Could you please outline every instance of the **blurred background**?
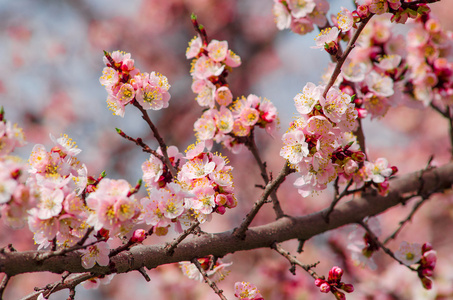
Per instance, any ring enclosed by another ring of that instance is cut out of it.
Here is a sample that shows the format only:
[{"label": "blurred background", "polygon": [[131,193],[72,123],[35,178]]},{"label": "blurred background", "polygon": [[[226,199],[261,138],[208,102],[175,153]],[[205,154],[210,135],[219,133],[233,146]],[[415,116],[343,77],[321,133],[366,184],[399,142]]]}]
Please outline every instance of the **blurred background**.
[{"label": "blurred background", "polygon": [[[23,128],[29,145],[17,150],[18,154],[26,160],[36,142],[50,149],[53,145],[48,135],[68,134],[82,151],[78,159],[87,165],[89,175],[97,176],[105,169],[109,178],[124,178],[134,185],[142,175],[140,166],[149,156],[117,134],[114,128],[119,128],[132,137],[142,137],[147,144],[156,147],[149,130],[134,107],[127,107],[124,118],[112,115],[105,102],[107,95],[99,80],[103,67],[103,51],[121,50],[131,53],[137,67],[143,72],[157,71],[167,76],[171,86],[170,108],[150,114],[168,145],[176,145],[181,152],[194,141],[193,123],[202,113],[191,90],[190,63],[185,57],[187,43],[195,35],[189,15],[195,13],[211,39],[227,40],[230,48],[242,58],[242,65],[228,77],[235,98],[252,93],[270,99],[278,109],[281,123],[279,134],[272,138],[262,131],[257,134],[259,148],[270,170],[278,172],[285,161],[278,156],[282,136],[295,114],[293,98],[307,82],[319,83],[329,61],[328,55],[318,49],[311,49],[316,31],[302,37],[288,31],[278,32],[273,21],[271,0],[109,0],[0,0],[0,105],[5,107],[6,117]],[[365,121],[364,126],[371,158],[387,157],[390,163],[399,167],[402,174],[425,167],[431,153],[436,153],[437,162],[442,163],[448,157],[447,144],[438,142],[447,140],[446,122],[434,113],[406,108],[394,108],[384,120]],[[231,299],[234,281],[250,281],[261,287],[266,299],[311,299],[314,292],[316,299],[331,299],[333,295],[320,295],[309,276],[299,271],[295,277],[289,273],[287,263],[268,249],[227,256],[225,260],[234,262],[231,268],[232,273],[221,286]],[[176,266],[165,266],[148,272],[153,280],[147,284],[139,274],[116,275],[114,283],[94,291],[78,287],[76,299],[213,299],[218,298],[208,287],[185,278]],[[212,222],[203,226],[203,231],[214,232],[228,230],[238,225],[257,197],[258,190],[254,184],[262,184],[258,169],[249,153],[234,156],[228,150],[217,148],[232,162],[239,206],[223,216],[215,216]],[[325,273],[332,266],[331,262],[346,261],[345,248],[347,233],[352,229],[347,228],[311,239],[300,258],[305,264],[323,260],[318,273]],[[327,207],[332,195],[330,191],[303,200],[292,187],[293,176],[278,190],[283,208],[295,215],[308,213]],[[30,293],[35,286],[42,286],[59,278],[53,274],[28,274],[13,279],[6,290],[5,299],[17,299]],[[434,235],[433,212],[442,226],[435,206],[427,209],[431,216],[421,216],[405,234],[410,237],[416,231],[420,243],[437,238],[439,246],[448,245],[452,238]],[[18,250],[34,249],[30,232],[25,229],[17,236],[1,224],[0,231],[0,247],[12,242]],[[453,28],[452,19],[446,15],[452,3],[444,2],[433,5],[446,28]],[[391,279],[385,284],[386,272],[392,273],[390,267],[375,273],[366,273],[366,283],[379,276],[388,289],[399,287]],[[400,208],[382,218],[392,220],[387,227],[393,228],[408,209]],[[274,219],[272,209],[266,206],[252,225],[257,225]],[[415,275],[405,269],[408,288],[422,295]],[[331,14],[337,14],[341,5],[353,9],[353,1],[331,1]],[[65,299],[68,293],[61,292],[50,299]],[[364,275],[358,270],[352,277],[360,282]],[[296,242],[287,242],[287,248],[295,252]],[[391,263],[383,256],[378,258],[383,265]],[[351,299],[362,299],[357,292]],[[162,241],[153,237],[149,243]],[[451,208],[448,198],[445,203]]]}]

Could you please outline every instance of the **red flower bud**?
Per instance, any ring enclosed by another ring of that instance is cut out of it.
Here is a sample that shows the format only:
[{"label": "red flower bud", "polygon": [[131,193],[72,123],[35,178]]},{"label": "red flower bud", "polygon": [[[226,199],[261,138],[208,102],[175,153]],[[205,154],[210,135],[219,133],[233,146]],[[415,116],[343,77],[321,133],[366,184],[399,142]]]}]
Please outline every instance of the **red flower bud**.
[{"label": "red flower bud", "polygon": [[130,242],[135,243],[141,243],[144,239],[145,241],[146,235],[146,231],[142,229],[138,229],[136,230],[135,230],[130,240]]}]

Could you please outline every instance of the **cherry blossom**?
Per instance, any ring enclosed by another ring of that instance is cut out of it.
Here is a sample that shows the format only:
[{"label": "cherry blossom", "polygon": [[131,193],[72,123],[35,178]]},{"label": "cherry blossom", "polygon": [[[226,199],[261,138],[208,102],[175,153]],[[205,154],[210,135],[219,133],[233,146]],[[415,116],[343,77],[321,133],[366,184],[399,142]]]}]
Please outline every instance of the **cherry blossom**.
[{"label": "cherry blossom", "polygon": [[[79,250],[82,255],[81,261],[82,259],[82,266],[87,269],[91,269],[96,263],[101,266],[107,266],[109,263],[109,256],[110,250],[109,246],[106,242],[102,241],[89,246],[85,249]],[[96,242],[96,239],[93,237],[91,237],[85,241],[86,245]]]},{"label": "cherry blossom", "polygon": [[257,300],[264,299],[255,285],[251,284],[252,283],[241,281],[243,282],[236,282],[234,286],[235,294],[235,295],[238,299],[247,300]]},{"label": "cherry blossom", "polygon": [[400,245],[399,250],[395,253],[395,257],[397,258],[405,264],[409,266],[414,264],[418,262],[421,258],[422,257],[421,250],[421,245],[416,243],[411,244],[405,241],[402,241]]}]

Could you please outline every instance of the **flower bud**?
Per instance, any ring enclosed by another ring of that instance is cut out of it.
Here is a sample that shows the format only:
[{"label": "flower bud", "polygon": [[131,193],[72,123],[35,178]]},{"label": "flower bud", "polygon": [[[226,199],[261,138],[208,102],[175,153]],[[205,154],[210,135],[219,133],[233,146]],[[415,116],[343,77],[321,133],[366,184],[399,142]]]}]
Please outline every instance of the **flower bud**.
[{"label": "flower bud", "polygon": [[130,240],[131,243],[141,243],[146,237],[146,231],[142,229],[139,229],[135,230]]},{"label": "flower bud", "polygon": [[331,281],[340,281],[343,274],[343,270],[337,266],[335,266],[329,271],[329,275],[328,280]]},{"label": "flower bud", "polygon": [[422,253],[424,253],[433,249],[432,245],[430,244],[432,243],[427,243],[429,242],[425,243],[424,243],[422,247]]},{"label": "flower bud", "polygon": [[319,287],[321,292],[326,293],[330,292],[330,285],[326,282],[322,283]]},{"label": "flower bud", "polygon": [[354,288],[352,284],[342,284],[341,289],[348,293],[350,293],[354,291]]},{"label": "flower bud", "polygon": [[369,10],[367,5],[360,5],[358,6],[356,11],[358,16],[363,19],[364,18],[366,18],[369,14]]},{"label": "flower bud", "polygon": [[432,287],[432,281],[428,278],[426,277],[422,277],[421,280],[422,284],[425,289],[430,290]]},{"label": "flower bud", "polygon": [[324,284],[325,280],[318,278],[315,280],[315,284],[318,288],[323,282]]},{"label": "flower bud", "polygon": [[346,298],[344,293],[340,291],[336,290],[334,291],[333,292],[333,293],[336,298],[336,299],[341,300],[345,300]]},{"label": "flower bud", "polygon": [[223,206],[219,206],[216,208],[216,212],[221,215],[222,215],[226,212],[226,208]]}]

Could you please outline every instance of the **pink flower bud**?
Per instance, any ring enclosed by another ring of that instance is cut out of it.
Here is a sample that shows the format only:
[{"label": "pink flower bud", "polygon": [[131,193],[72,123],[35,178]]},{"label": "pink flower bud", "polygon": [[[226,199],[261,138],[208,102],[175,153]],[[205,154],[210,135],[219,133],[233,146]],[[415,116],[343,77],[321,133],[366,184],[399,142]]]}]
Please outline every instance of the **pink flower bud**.
[{"label": "pink flower bud", "polygon": [[422,247],[422,253],[424,253],[433,249],[432,245],[429,243],[424,243]]},{"label": "pink flower bud", "polygon": [[142,229],[138,229],[136,230],[135,230],[130,240],[130,242],[135,243],[141,243],[146,237],[146,231]]},{"label": "pink flower bud", "polygon": [[323,283],[326,281],[324,280],[319,278],[315,280],[315,285],[318,287]]},{"label": "pink flower bud", "polygon": [[430,290],[432,287],[432,281],[428,278],[426,277],[422,277],[421,280],[422,284],[425,289]]},{"label": "pink flower bud", "polygon": [[226,208],[223,206],[219,206],[216,208],[216,212],[221,215],[222,215],[226,212]]},{"label": "pink flower bud", "polygon": [[427,268],[423,268],[421,272],[422,276],[425,276],[429,277],[433,276],[433,269]]},{"label": "pink flower bud", "polygon": [[422,265],[425,269],[426,268],[434,269],[436,265],[437,259],[437,255],[436,251],[432,250],[425,252],[422,257]]},{"label": "pink flower bud", "polygon": [[369,12],[368,6],[366,5],[359,5],[356,10],[357,14],[360,18],[366,18],[368,16]]},{"label": "pink flower bud", "polygon": [[337,281],[341,280],[342,274],[343,276],[343,270],[337,266],[335,266],[329,271],[329,275],[328,280],[331,281]]},{"label": "pink flower bud", "polygon": [[356,109],[358,113],[358,118],[361,118],[362,119],[366,117],[368,113],[368,111],[366,109],[362,108],[358,108]]},{"label": "pink flower bud", "polygon": [[354,291],[354,288],[352,284],[342,284],[341,289],[348,293],[350,293]]},{"label": "pink flower bud", "polygon": [[336,298],[336,299],[341,300],[345,300],[346,298],[344,293],[340,291],[336,290],[334,291],[333,292],[333,293]]},{"label": "pink flower bud", "polygon": [[321,292],[326,293],[330,292],[330,285],[326,282],[322,283],[319,287]]}]

